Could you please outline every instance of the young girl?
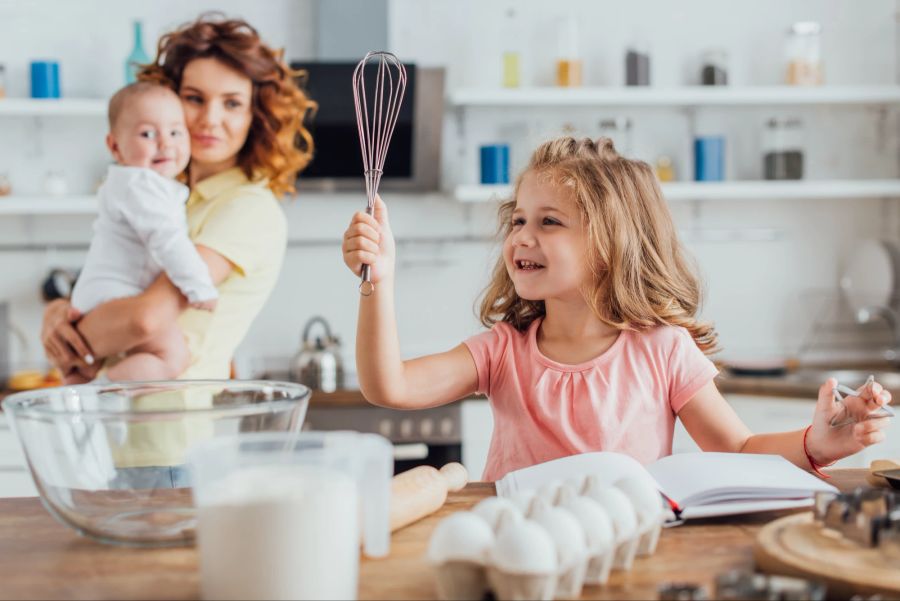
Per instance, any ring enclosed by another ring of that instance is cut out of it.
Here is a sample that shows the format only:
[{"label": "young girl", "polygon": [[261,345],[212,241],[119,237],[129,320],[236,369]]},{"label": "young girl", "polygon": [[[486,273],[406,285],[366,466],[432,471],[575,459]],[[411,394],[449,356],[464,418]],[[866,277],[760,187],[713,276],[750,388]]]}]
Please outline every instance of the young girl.
[{"label": "young girl", "polygon": [[864,420],[865,416],[890,400],[890,394],[874,382],[844,401],[858,423],[840,428],[830,428],[831,419],[843,410],[831,396],[837,383],[832,379],[821,386],[811,425],[802,431],[752,435],[717,390],[713,380],[718,370],[704,354],[716,350],[716,334],[710,325],[697,320],[701,286],[685,260],[666,204],[649,165],[618,156],[610,141],[563,137],[541,145],[516,183],[513,198],[499,208],[506,240],[481,306],[480,319],[491,330],[470,338],[449,352],[401,361],[393,301],[395,247],[384,202],[377,201],[374,218],[357,212],[343,238],[344,262],[358,275],[362,264],[369,264],[376,292],[360,299],[356,368],[365,398],[377,405],[405,409],[433,407],[479,392],[489,397],[494,417],[494,429],[483,480],[497,480],[510,471],[571,454],[602,450],[623,452],[645,463],[670,454],[676,415],[703,451],[780,454],[802,468],[816,470],[884,439],[885,419]]}]

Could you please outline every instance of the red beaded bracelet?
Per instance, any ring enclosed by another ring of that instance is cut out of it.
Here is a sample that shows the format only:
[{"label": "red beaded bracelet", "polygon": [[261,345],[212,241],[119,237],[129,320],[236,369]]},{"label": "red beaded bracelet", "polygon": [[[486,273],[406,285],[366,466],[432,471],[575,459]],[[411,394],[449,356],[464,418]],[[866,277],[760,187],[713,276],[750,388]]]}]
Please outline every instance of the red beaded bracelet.
[{"label": "red beaded bracelet", "polygon": [[835,461],[826,465],[819,465],[815,462],[810,453],[807,446],[807,437],[812,425],[810,425],[805,429],[803,436],[803,450],[813,472],[823,479],[828,479],[831,477],[819,470],[822,468],[834,465]]}]

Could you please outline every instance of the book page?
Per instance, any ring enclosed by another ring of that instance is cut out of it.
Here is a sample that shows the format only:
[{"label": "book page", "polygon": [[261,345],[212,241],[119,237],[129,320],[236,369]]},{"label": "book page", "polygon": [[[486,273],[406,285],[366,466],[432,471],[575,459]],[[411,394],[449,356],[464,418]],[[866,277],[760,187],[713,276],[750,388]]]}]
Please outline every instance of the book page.
[{"label": "book page", "polygon": [[[610,486],[623,477],[637,475],[652,478],[646,469],[635,459],[623,454],[612,452],[591,452],[557,459],[511,472],[496,482],[497,496],[507,497],[521,491],[533,491],[550,482],[579,478],[589,475],[596,475],[600,477],[603,484]],[[654,480],[654,485],[660,489],[659,483]]]},{"label": "book page", "polygon": [[660,490],[683,508],[693,505],[703,505],[705,500],[720,503],[731,500],[778,499],[794,499],[811,498],[816,491],[837,492],[837,489],[796,466],[781,456],[735,453],[698,452],[677,454],[665,457],[647,466],[647,470],[654,476],[661,486]]},{"label": "book page", "polygon": [[803,499],[758,500],[750,501],[737,501],[707,505],[691,506],[680,512],[679,517],[686,520],[769,511],[810,507],[815,501],[811,498]]}]

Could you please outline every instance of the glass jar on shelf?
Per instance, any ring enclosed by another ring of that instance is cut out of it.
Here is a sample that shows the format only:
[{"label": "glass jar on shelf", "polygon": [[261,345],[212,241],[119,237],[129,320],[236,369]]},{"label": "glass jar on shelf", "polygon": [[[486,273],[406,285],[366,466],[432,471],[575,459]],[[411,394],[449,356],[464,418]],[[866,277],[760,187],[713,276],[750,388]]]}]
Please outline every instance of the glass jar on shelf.
[{"label": "glass jar on shelf", "polygon": [[4,64],[0,63],[0,100],[6,96],[6,68]]},{"label": "glass jar on shelf", "polygon": [[657,178],[660,182],[673,182],[676,178],[675,166],[670,156],[666,155],[661,155],[657,157],[654,168]]},{"label": "glass jar on shelf", "polygon": [[521,64],[520,37],[516,24],[516,13],[514,8],[510,8],[506,11],[503,26],[503,32],[502,69],[501,82],[503,87],[514,88],[521,86]]},{"label": "glass jar on shelf", "polygon": [[10,180],[8,174],[4,172],[0,172],[0,196],[7,196],[11,195],[12,191],[12,185]]},{"label": "glass jar on shelf", "polygon": [[804,156],[803,123],[799,118],[791,117],[773,117],[766,122],[763,143],[763,160],[764,180],[798,180],[803,178],[804,164]]},{"label": "glass jar on shelf", "polygon": [[716,86],[727,85],[728,57],[727,51],[721,48],[710,48],[703,51],[701,59],[701,84],[705,86]]},{"label": "glass jar on shelf", "polygon": [[558,47],[556,66],[556,84],[560,87],[580,87],[583,82],[583,67],[578,48],[578,23],[574,16],[570,15],[559,20],[557,25]]},{"label": "glass jar on shelf", "polygon": [[786,58],[787,62],[786,83],[790,85],[821,85],[824,80],[820,46],[821,28],[820,23],[809,21],[794,23],[789,30],[786,45]]}]

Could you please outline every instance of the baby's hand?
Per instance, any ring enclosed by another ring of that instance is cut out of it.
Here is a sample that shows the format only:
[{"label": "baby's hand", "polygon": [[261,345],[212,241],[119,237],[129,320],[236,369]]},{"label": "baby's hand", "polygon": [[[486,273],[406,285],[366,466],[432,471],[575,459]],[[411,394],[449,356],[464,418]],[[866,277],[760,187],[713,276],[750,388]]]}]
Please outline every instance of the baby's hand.
[{"label": "baby's hand", "polygon": [[[890,402],[893,396],[877,382],[869,382],[854,395],[847,395],[842,402],[837,402],[833,394],[838,382],[832,378],[821,386],[812,426],[808,434],[808,442],[807,447],[814,460],[821,466],[856,453],[868,446],[882,442],[885,438],[884,430],[890,422],[888,418],[871,418],[871,414]],[[845,425],[838,425],[844,422],[845,418],[853,418]]]},{"label": "baby's hand", "polygon": [[380,197],[376,197],[374,217],[362,212],[355,213],[349,227],[345,232],[342,248],[345,263],[355,275],[360,275],[363,263],[371,266],[370,273],[371,281],[375,283],[392,277],[394,273],[395,253],[395,243],[390,228],[386,206]]},{"label": "baby's hand", "polygon": [[211,299],[209,300],[199,301],[191,303],[190,302],[190,306],[195,309],[207,311],[212,311],[216,308],[217,304],[217,299]]}]

